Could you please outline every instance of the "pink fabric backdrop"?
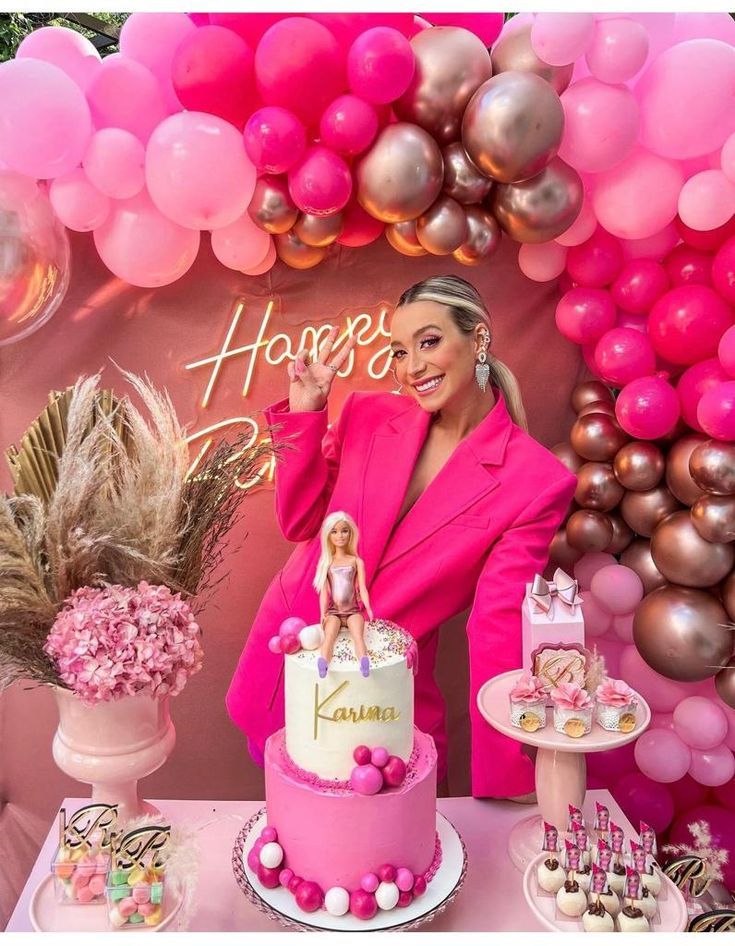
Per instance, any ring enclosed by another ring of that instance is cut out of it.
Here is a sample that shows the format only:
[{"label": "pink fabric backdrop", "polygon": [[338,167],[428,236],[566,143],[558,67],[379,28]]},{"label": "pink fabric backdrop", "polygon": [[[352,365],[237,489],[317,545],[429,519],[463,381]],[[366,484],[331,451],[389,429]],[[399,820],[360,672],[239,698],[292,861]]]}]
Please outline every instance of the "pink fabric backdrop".
[{"label": "pink fabric backdrop", "polygon": [[[566,438],[573,418],[569,403],[570,390],[585,374],[578,349],[559,336],[554,325],[555,285],[530,283],[516,268],[517,246],[507,240],[492,260],[472,270],[441,258],[408,259],[395,253],[383,239],[363,250],[340,250],[314,271],[298,272],[279,264],[265,277],[250,278],[223,268],[204,246],[192,270],[175,285],[154,291],[133,288],[110,275],[99,260],[89,236],[74,236],[72,284],[62,307],[47,326],[21,343],[0,350],[0,448],[15,442],[45,405],[48,391],[72,384],[78,375],[104,368],[103,383],[124,389],[112,360],[168,389],[184,423],[194,432],[234,417],[252,417],[263,423],[257,411],[287,392],[285,364],[267,365],[261,346],[256,362],[249,364],[252,352],[225,360],[207,407],[201,406],[212,366],[187,370],[185,366],[220,352],[238,296],[246,305],[229,349],[254,345],[268,299],[277,299],[264,338],[283,332],[293,337],[294,351],[304,327],[380,310],[381,303],[393,304],[405,286],[432,274],[457,273],[474,282],[485,297],[494,320],[493,350],[515,371],[521,383],[532,434],[548,446]],[[290,546],[279,534],[274,516],[272,488],[266,487],[246,498],[246,517],[227,560],[229,577],[201,619],[206,655],[204,668],[172,706],[178,743],[167,764],[143,784],[150,797],[262,798],[262,773],[248,758],[241,735],[228,720],[223,699],[233,669],[264,588],[289,554]],[[61,798],[79,793],[78,786],[55,769],[49,749],[57,718],[50,692],[16,687],[0,697],[0,929],[4,925]],[[469,794],[465,617],[460,615],[443,628],[437,677],[448,699],[450,743],[450,793]],[[367,361],[388,342],[379,338],[368,348],[359,348],[351,376],[337,380],[329,414],[333,419],[350,389],[392,390],[392,379],[375,380],[366,373]],[[8,492],[11,478],[2,462],[0,486]],[[247,396],[241,394],[250,367],[252,371]],[[192,458],[204,441],[192,442]]]}]

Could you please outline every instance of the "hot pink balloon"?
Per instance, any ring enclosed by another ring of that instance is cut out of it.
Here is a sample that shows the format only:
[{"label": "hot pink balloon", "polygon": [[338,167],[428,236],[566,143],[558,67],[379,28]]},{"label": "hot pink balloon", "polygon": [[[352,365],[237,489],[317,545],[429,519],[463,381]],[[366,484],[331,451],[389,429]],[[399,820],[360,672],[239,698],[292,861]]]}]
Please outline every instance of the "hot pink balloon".
[{"label": "hot pink balloon", "polygon": [[640,259],[648,259],[659,260],[664,257],[676,246],[680,239],[675,224],[670,223],[649,237],[637,239],[622,239],[621,244],[625,260]]},{"label": "hot pink balloon", "polygon": [[272,242],[270,235],[256,226],[246,211],[240,218],[231,224],[212,232],[211,243],[214,254],[221,263],[231,269],[245,271],[258,266],[264,259]]},{"label": "hot pink balloon", "polygon": [[721,150],[721,168],[728,180],[735,183],[735,133],[733,133],[724,144]]},{"label": "hot pink balloon", "polygon": [[622,83],[634,77],[645,64],[649,49],[649,40],[647,31],[641,23],[628,19],[597,20],[591,42],[584,57],[591,74],[602,82],[613,83]]},{"label": "hot pink balloon", "polygon": [[679,813],[687,810],[695,805],[704,803],[708,799],[709,795],[708,788],[693,780],[690,775],[686,775],[684,778],[668,785],[669,790],[674,800],[675,808],[676,812]]},{"label": "hot pink balloon", "polygon": [[729,180],[720,169],[702,171],[685,181],[679,196],[678,213],[683,223],[696,230],[712,230],[727,223],[735,212],[735,183]]},{"label": "hot pink balloon", "polygon": [[690,776],[701,784],[709,786],[719,786],[728,783],[735,774],[735,757],[730,749],[723,745],[706,750],[691,749],[691,762],[688,772]]},{"label": "hot pink balloon", "polygon": [[67,74],[55,66],[35,59],[18,59],[0,63],[0,161],[8,168],[30,177],[46,179],[68,173],[80,164],[92,130],[89,107],[81,90]]},{"label": "hot pink balloon", "polygon": [[711,273],[714,287],[722,298],[731,304],[735,305],[735,237],[729,239],[720,247],[713,260]]},{"label": "hot pink balloon", "polygon": [[378,130],[378,118],[375,110],[369,103],[354,95],[341,95],[326,107],[320,121],[320,139],[324,145],[341,154],[353,156],[362,152],[373,142]]},{"label": "hot pink balloon", "polygon": [[618,563],[613,555],[603,552],[587,552],[578,560],[574,567],[574,577],[578,580],[579,584],[582,589],[590,589],[592,578],[599,570],[610,565],[614,565]]},{"label": "hot pink balloon", "polygon": [[610,630],[612,625],[612,616],[610,612],[601,605],[591,592],[587,592],[584,596],[584,609],[585,635],[596,638],[602,636]]},{"label": "hot pink balloon", "polygon": [[170,284],[182,276],[192,265],[197,255],[200,239],[199,231],[181,226],[166,217],[156,207],[144,191],[129,199],[117,202],[104,224],[94,232],[94,243],[105,265],[119,278],[135,286],[151,288]]},{"label": "hot pink balloon", "polygon": [[[637,770],[634,754],[634,743],[629,743],[623,746],[603,752],[591,754],[587,760],[588,789],[603,788],[609,791],[623,775]],[[603,639],[603,643],[607,643],[607,639]]]},{"label": "hot pink balloon", "polygon": [[559,149],[559,156],[581,172],[599,172],[609,170],[622,162],[632,150],[638,136],[639,122],[638,104],[632,93],[626,87],[609,85],[591,77],[571,84],[561,96],[565,119],[563,135]]},{"label": "hot pink balloon", "polygon": [[665,269],[659,262],[646,258],[626,261],[610,287],[610,294],[615,304],[629,313],[646,314],[655,302],[669,287],[669,278]]},{"label": "hot pink balloon", "polygon": [[453,26],[468,30],[478,36],[486,46],[492,45],[498,38],[503,28],[504,17],[502,13],[436,13],[432,12],[418,14],[435,26]]},{"label": "hot pink balloon", "polygon": [[664,294],[652,307],[649,317],[649,337],[654,348],[660,356],[675,364],[689,365],[714,356],[722,334],[733,322],[732,310],[712,288],[700,285],[683,285],[675,288]]},{"label": "hot pink balloon", "polygon": [[639,378],[629,383],[620,391],[615,406],[616,416],[621,427],[634,438],[645,440],[657,439],[666,435],[673,429],[680,416],[679,401],[675,391],[668,382],[657,374]]},{"label": "hot pink balloon", "polygon": [[711,285],[712,256],[702,252],[682,243],[671,251],[665,259],[664,264],[672,287],[689,284]]},{"label": "hot pink balloon", "polygon": [[634,644],[624,648],[620,661],[620,676],[643,697],[652,709],[659,712],[672,712],[682,699],[686,698],[691,692],[691,686],[667,678],[653,670],[643,659]]},{"label": "hot pink balloon", "polygon": [[728,375],[723,369],[717,358],[710,358],[693,365],[685,370],[679,378],[676,389],[680,401],[682,416],[687,425],[697,431],[704,432],[697,418],[697,411],[699,403],[704,393],[729,379]]},{"label": "hot pink balloon", "polygon": [[636,572],[625,566],[618,564],[604,567],[595,573],[592,579],[590,590],[597,600],[609,611],[615,615],[622,615],[632,611],[640,602],[643,596],[643,584]]},{"label": "hot pink balloon", "polygon": [[256,176],[255,169],[245,152],[242,138],[234,126],[215,116],[199,112],[182,112],[168,118],[157,127],[149,142],[146,157],[146,181],[151,197],[160,210],[172,220],[184,226],[203,229],[217,229],[234,222],[245,212],[253,194]]},{"label": "hot pink balloon", "polygon": [[583,55],[592,41],[595,23],[593,15],[588,13],[545,13],[536,15],[531,32],[531,44],[538,57],[550,65],[559,66],[571,63]]},{"label": "hot pink balloon", "polygon": [[596,288],[602,288],[610,284],[618,275],[623,265],[623,256],[619,241],[599,226],[594,233],[585,243],[569,248],[566,266],[572,280],[580,286]]},{"label": "hot pink balloon", "polygon": [[616,326],[618,328],[627,328],[632,329],[644,335],[647,335],[648,327],[647,316],[645,315],[622,311],[619,311]]},{"label": "hot pink balloon", "polygon": [[556,325],[564,336],[578,344],[588,344],[596,341],[607,331],[614,327],[616,319],[615,306],[609,294],[603,290],[583,287],[578,287],[570,290],[560,299],[556,309]]},{"label": "hot pink balloon", "polygon": [[673,715],[673,722],[676,733],[690,748],[702,750],[712,749],[719,745],[726,738],[728,729],[728,721],[724,712],[710,699],[700,696],[692,696],[682,701],[675,709]]},{"label": "hot pink balloon", "polygon": [[556,278],[564,271],[567,255],[567,248],[559,245],[554,241],[546,243],[536,244],[522,244],[519,249],[518,262],[522,273],[529,279],[540,282],[548,281]]},{"label": "hot pink balloon", "polygon": [[59,176],[52,182],[49,193],[49,199],[57,215],[63,224],[74,231],[87,232],[96,229],[104,222],[110,211],[110,201],[108,197],[95,188],[80,167],[65,175]]},{"label": "hot pink balloon", "polygon": [[124,57],[118,53],[106,56],[87,89],[87,97],[96,129],[112,127],[126,129],[146,144],[153,131],[170,112],[164,102],[163,95],[155,76],[144,66],[135,60]]},{"label": "hot pink balloon", "polygon": [[637,329],[616,326],[604,334],[595,345],[594,362],[600,378],[610,384],[620,387],[636,379],[653,373],[656,366],[656,355],[647,337]]},{"label": "hot pink balloon", "polygon": [[358,97],[376,104],[385,104],[395,101],[408,89],[415,71],[415,57],[408,39],[398,31],[387,27],[376,27],[363,33],[355,39],[347,54],[347,73],[350,90]]},{"label": "hot pink balloon", "polygon": [[[735,326],[726,330],[721,339],[718,348],[718,355],[719,361],[725,373],[731,377],[735,378]],[[725,381],[725,378],[720,379]]]},{"label": "hot pink balloon", "polygon": [[256,47],[266,30],[275,23],[284,18],[284,13],[209,13],[209,20],[211,24],[226,28],[232,31],[242,38],[252,49]]},{"label": "hot pink balloon", "polygon": [[377,220],[365,211],[356,200],[351,200],[343,210],[343,228],[336,242],[344,246],[355,247],[368,245],[378,239],[384,231],[385,226],[383,222]]},{"label": "hot pink balloon", "polygon": [[121,54],[127,59],[138,61],[148,69],[157,79],[168,112],[179,111],[180,105],[172,81],[172,65],[174,57],[180,45],[197,32],[197,28],[185,13],[166,12],[141,12],[130,15],[121,27],[119,45]]},{"label": "hot pink balloon", "polygon": [[292,198],[297,207],[304,212],[320,216],[326,216],[342,209],[348,203],[352,190],[352,181],[350,169],[341,157],[329,149],[321,146],[315,146],[307,151],[302,161],[291,170],[288,177],[289,191]]},{"label": "hot pink balloon", "polygon": [[284,173],[296,164],[302,157],[306,148],[306,131],[300,120],[291,112],[283,108],[270,106],[259,109],[248,120],[244,130],[244,143],[247,154],[258,170],[276,174]]},{"label": "hot pink balloon", "polygon": [[663,832],[671,822],[675,812],[673,799],[667,786],[649,778],[641,772],[634,772],[622,776],[615,784],[612,790],[615,799],[629,820],[637,825],[642,819],[657,832]]},{"label": "hot pink balloon", "polygon": [[145,148],[139,139],[129,131],[117,128],[104,128],[95,133],[91,138],[82,163],[88,178],[99,191],[109,197],[117,199],[125,199],[139,193],[145,185]]},{"label": "hot pink balloon", "polygon": [[679,780],[688,772],[692,759],[691,751],[675,732],[668,729],[649,729],[640,736],[635,745],[635,759],[642,773],[657,782],[667,783]]},{"label": "hot pink balloon", "polygon": [[693,248],[706,252],[716,252],[731,237],[735,235],[735,217],[721,227],[708,231],[700,231],[689,228],[677,217],[674,222],[679,238]]},{"label": "hot pink balloon", "polygon": [[362,13],[320,13],[308,14],[309,18],[325,26],[332,32],[342,48],[348,49],[355,39],[369,30],[381,27],[386,27],[396,30],[404,36],[408,36],[414,28],[414,16],[410,13]]},{"label": "hot pink balloon", "polygon": [[101,64],[100,54],[90,41],[75,30],[66,27],[51,26],[35,29],[25,37],[19,45],[15,55],[16,60],[27,58],[44,61],[58,67],[64,72],[78,85],[81,90],[85,91],[92,77]]},{"label": "hot pink balloon", "polygon": [[556,242],[563,246],[575,246],[585,242],[595,231],[597,227],[597,220],[594,214],[591,201],[586,194],[579,214],[572,225],[562,234],[556,238]]},{"label": "hot pink balloon", "polygon": [[711,388],[701,397],[697,410],[697,417],[702,429],[711,437],[720,440],[735,440],[735,381],[728,380]]}]

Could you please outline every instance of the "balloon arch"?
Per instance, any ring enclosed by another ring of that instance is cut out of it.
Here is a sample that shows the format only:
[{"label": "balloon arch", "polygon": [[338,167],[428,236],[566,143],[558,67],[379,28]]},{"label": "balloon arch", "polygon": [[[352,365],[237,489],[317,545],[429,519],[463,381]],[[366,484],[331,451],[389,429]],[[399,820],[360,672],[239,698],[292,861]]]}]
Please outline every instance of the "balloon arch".
[{"label": "balloon arch", "polygon": [[552,558],[575,571],[584,593],[587,624],[613,675],[621,674],[648,699],[654,711],[652,728],[633,747],[594,758],[590,775],[613,789],[629,813],[677,836],[702,805],[732,853],[726,879],[735,886],[735,664],[735,325],[735,22],[726,14],[520,14],[503,23],[503,14],[205,14],[135,13],[122,26],[119,53],[101,60],[91,43],[70,29],[41,28],[24,39],[14,60],[0,65],[0,230],[2,273],[0,344],[7,344],[40,326],[60,302],[68,280],[68,229],[92,232],[100,257],[113,274],[138,287],[171,284],[192,266],[204,230],[220,263],[251,276],[266,273],[278,259],[300,270],[316,266],[336,247],[358,248],[382,237],[405,256],[448,255],[468,266],[489,265],[503,234],[518,243],[518,267],[533,281],[558,281],[557,327],[580,347],[594,379],[576,388],[571,442],[553,448],[579,478],[575,503],[552,548]]}]

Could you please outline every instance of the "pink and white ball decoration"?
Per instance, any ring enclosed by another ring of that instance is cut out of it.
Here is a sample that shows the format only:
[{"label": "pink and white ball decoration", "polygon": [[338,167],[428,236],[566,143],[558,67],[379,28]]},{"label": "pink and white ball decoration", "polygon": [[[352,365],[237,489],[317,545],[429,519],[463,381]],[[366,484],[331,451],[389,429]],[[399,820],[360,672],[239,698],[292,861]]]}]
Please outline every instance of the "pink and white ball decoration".
[{"label": "pink and white ball decoration", "polygon": [[377,747],[371,750],[368,746],[360,745],[354,750],[353,755],[356,765],[351,772],[349,782],[351,788],[358,794],[369,795],[376,794],[385,788],[399,787],[405,780],[407,768],[405,763],[399,756],[391,755],[385,747]]},{"label": "pink and white ball decoration", "polygon": [[303,619],[292,615],[281,623],[278,633],[269,639],[268,648],[273,654],[295,654],[302,649],[311,651],[316,650],[320,647],[324,639],[323,630],[319,624],[307,625]]}]

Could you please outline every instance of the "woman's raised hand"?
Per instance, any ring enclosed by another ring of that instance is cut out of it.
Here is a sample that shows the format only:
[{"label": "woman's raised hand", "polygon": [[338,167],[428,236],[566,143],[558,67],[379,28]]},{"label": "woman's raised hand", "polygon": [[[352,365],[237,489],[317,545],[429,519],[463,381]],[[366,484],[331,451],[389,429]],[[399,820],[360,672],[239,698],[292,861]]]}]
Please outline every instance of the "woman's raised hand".
[{"label": "woman's raised hand", "polygon": [[334,378],[356,343],[355,336],[349,336],[336,354],[332,355],[339,329],[334,325],[320,347],[316,361],[311,361],[309,349],[302,349],[297,353],[293,362],[289,362],[287,368],[290,381],[289,394],[289,408],[291,412],[314,411],[322,410],[326,404]]}]

